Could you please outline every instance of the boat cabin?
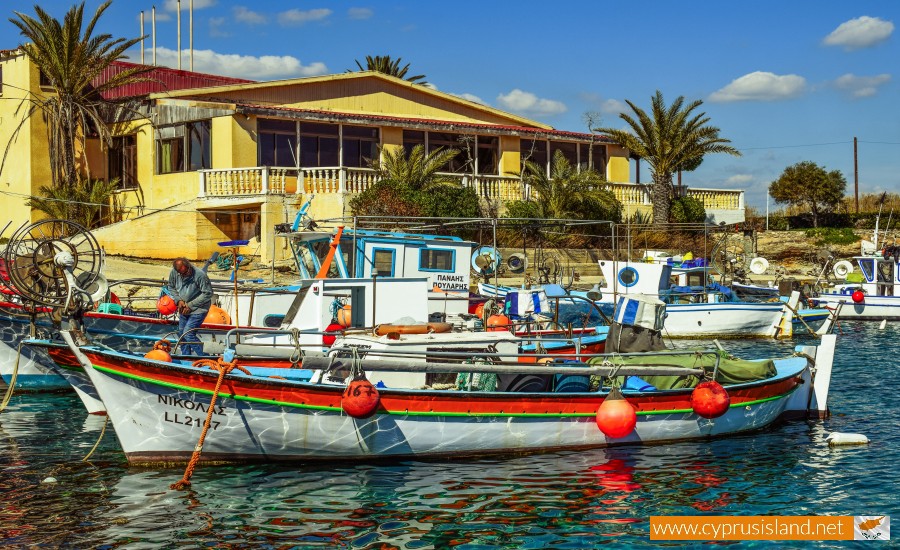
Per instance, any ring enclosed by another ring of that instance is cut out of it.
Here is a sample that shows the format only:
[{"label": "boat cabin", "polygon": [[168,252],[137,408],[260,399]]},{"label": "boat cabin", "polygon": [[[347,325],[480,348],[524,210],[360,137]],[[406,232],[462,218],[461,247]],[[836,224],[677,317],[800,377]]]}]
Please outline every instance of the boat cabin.
[{"label": "boat cabin", "polygon": [[860,270],[863,281],[862,285],[844,285],[848,287],[862,287],[867,294],[877,296],[900,296],[900,263],[896,257],[892,256],[885,258],[881,256],[860,256],[855,258]]}]

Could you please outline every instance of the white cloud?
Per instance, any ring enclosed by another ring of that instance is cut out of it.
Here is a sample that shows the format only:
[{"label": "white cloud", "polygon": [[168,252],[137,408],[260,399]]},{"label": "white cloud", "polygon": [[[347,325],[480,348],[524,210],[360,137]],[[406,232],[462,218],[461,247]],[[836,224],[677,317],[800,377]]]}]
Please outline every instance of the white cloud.
[{"label": "white cloud", "polygon": [[841,76],[834,81],[835,87],[844,92],[849,93],[852,97],[861,98],[874,96],[878,91],[878,87],[890,81],[892,77],[887,73],[874,76],[857,76],[850,73]]},{"label": "white cloud", "polygon": [[709,100],[713,102],[758,101],[768,101],[788,99],[799,96],[806,90],[806,82],[803,77],[796,75],[777,75],[773,73],[757,71],[738,78],[723,88],[711,94]]},{"label": "white cloud", "polygon": [[227,20],[223,17],[211,17],[209,20],[210,35],[214,37],[226,37],[230,36],[230,33],[223,29]]},{"label": "white cloud", "polygon": [[359,20],[368,19],[374,16],[374,11],[368,8],[351,8],[347,11],[349,18]]},{"label": "white cloud", "polygon": [[278,23],[284,26],[293,26],[302,25],[311,21],[319,21],[325,19],[332,14],[332,10],[324,8],[308,10],[291,9],[278,14]]},{"label": "white cloud", "polygon": [[[326,74],[328,70],[324,63],[316,62],[304,66],[300,60],[292,56],[255,56],[217,53],[211,50],[194,50],[194,70],[199,72],[257,80],[266,80],[312,76]],[[165,48],[157,48],[157,61],[159,65],[174,67],[178,66],[176,50]],[[183,68],[187,60],[188,52],[184,49],[182,60]]]},{"label": "white cloud", "polygon": [[498,103],[503,107],[514,112],[519,112],[530,115],[555,115],[563,113],[567,111],[567,107],[561,102],[553,100],[538,98],[535,94],[517,89],[515,89],[507,94],[500,94],[497,98]]},{"label": "white cloud", "polygon": [[[199,10],[216,5],[217,0],[193,0],[193,10]],[[177,11],[177,0],[165,0],[164,9],[168,11]],[[188,10],[190,6],[190,0],[181,0],[181,10],[184,11]]]},{"label": "white cloud", "polygon": [[822,41],[826,46],[840,46],[847,50],[854,50],[873,46],[886,40],[892,33],[894,29],[894,23],[875,17],[864,16],[842,23]]},{"label": "white cloud", "polygon": [[726,179],[726,188],[732,188],[744,186],[751,182],[755,180],[754,176],[747,174],[738,174],[731,176]]},{"label": "white cloud", "polygon": [[461,93],[459,94],[452,94],[463,99],[476,103],[483,105],[489,105],[479,97],[475,95],[467,93]]},{"label": "white cloud", "polygon": [[266,16],[251,10],[243,6],[234,6],[233,11],[235,20],[239,22],[254,25],[261,24],[265,24],[267,20]]},{"label": "white cloud", "polygon": [[585,92],[580,95],[583,100],[597,107],[600,113],[604,115],[616,115],[630,110],[624,102],[613,99],[603,99],[600,95],[590,92]]}]

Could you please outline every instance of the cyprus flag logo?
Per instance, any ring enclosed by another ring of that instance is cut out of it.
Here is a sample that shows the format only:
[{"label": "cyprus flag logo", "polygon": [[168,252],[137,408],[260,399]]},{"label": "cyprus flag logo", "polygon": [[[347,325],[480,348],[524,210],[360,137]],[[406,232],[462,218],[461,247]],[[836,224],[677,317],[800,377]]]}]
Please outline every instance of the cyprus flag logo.
[{"label": "cyprus flag logo", "polygon": [[890,520],[889,516],[854,516],[854,540],[890,540]]}]

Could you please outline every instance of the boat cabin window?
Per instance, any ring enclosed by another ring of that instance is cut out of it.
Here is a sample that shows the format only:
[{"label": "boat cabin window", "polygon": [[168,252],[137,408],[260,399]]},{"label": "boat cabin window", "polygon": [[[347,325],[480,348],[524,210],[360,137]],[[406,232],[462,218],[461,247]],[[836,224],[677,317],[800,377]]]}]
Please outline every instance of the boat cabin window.
[{"label": "boat cabin window", "polygon": [[695,273],[687,273],[686,281],[687,285],[685,286],[705,286],[705,272],[697,272]]},{"label": "boat cabin window", "polygon": [[419,268],[422,271],[431,271],[454,272],[454,261],[455,251],[444,249],[420,249]]},{"label": "boat cabin window", "polygon": [[858,262],[860,266],[862,272],[865,277],[866,281],[870,282],[874,281],[874,259],[859,259]]},{"label": "boat cabin window", "polygon": [[885,261],[877,261],[877,294],[881,296],[893,296],[894,266],[894,262],[890,260]]},{"label": "boat cabin window", "polygon": [[373,249],[373,268],[377,270],[378,275],[384,277],[394,277],[394,265],[395,249]]}]

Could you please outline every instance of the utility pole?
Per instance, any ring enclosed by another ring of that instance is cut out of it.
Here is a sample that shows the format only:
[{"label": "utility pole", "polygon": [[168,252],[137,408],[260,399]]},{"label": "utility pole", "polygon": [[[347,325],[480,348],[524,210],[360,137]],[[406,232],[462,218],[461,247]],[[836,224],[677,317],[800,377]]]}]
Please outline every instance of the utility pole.
[{"label": "utility pole", "polygon": [[156,48],[156,11],[155,6],[152,6],[152,59],[152,63],[155,67],[157,65]]},{"label": "utility pole", "polygon": [[140,42],[141,52],[141,64],[143,65],[145,62],[144,34],[144,11],[140,11],[140,34],[141,38]]},{"label": "utility pole", "polygon": [[857,137],[853,137],[854,149],[854,184],[855,206],[855,212],[859,214],[859,204],[858,181],[858,158],[857,141]]}]

